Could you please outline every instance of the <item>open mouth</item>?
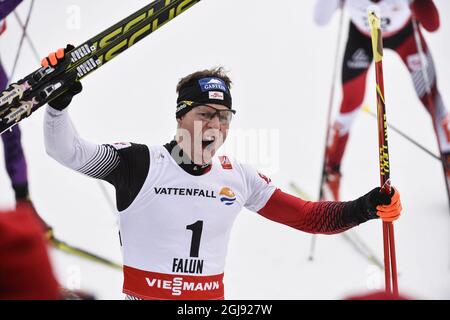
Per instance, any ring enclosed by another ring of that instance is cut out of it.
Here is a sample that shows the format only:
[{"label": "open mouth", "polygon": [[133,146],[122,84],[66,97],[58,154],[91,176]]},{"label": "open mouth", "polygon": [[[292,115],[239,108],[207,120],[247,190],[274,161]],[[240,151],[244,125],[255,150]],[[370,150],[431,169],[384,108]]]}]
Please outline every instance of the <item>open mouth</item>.
[{"label": "open mouth", "polygon": [[215,137],[213,136],[209,137],[204,137],[202,141],[202,146],[204,149],[212,145],[215,141]]}]

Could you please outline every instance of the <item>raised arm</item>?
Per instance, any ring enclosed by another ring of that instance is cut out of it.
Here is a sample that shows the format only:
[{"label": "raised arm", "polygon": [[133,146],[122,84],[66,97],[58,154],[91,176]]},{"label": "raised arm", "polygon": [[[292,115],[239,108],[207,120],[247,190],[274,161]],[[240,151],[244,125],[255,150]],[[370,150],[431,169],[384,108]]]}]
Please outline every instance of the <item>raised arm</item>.
[{"label": "raised arm", "polygon": [[[82,86],[80,82],[74,82],[69,87],[67,92],[53,100],[48,105],[44,118],[44,136],[46,152],[53,158],[64,166],[95,178],[103,179],[109,175],[119,164],[119,156],[117,150],[109,145],[100,145],[89,142],[80,138],[69,116],[67,108],[71,102],[74,96],[82,91]],[[70,50],[74,47],[68,45],[66,49],[61,49],[56,52],[51,54],[41,62],[44,67],[48,65],[57,66],[65,57],[66,51]]]},{"label": "raised arm", "polygon": [[[67,108],[74,96],[82,91],[81,82],[73,82],[65,93],[50,102],[44,117],[44,135],[46,151],[51,157],[63,165],[69,168],[91,177],[104,180],[115,186],[117,207],[119,211],[126,209],[134,200],[145,182],[150,164],[150,158],[148,146],[128,143],[104,144],[95,144],[82,139],[78,134],[70,118]],[[45,58],[42,62],[43,66],[50,65],[55,66],[64,59],[66,51],[72,49],[68,45],[67,49],[61,49]]]},{"label": "raised arm", "polygon": [[100,145],[89,142],[81,138],[76,131],[68,113],[67,109],[61,111],[48,106],[45,113],[44,120],[44,134],[45,146],[47,154],[64,166],[94,178],[103,179],[109,175],[119,164],[120,160],[117,150],[110,145]]}]

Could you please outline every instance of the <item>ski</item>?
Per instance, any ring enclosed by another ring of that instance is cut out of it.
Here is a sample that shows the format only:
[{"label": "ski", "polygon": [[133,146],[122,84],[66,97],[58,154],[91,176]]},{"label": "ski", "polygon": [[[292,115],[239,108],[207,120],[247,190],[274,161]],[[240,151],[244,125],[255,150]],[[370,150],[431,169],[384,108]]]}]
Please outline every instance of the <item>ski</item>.
[{"label": "ski", "polygon": [[40,107],[62,94],[67,90],[66,84],[75,81],[79,81],[111,60],[115,57],[199,2],[201,0],[157,0],[148,5],[67,53],[66,63],[54,68],[50,66],[40,68],[19,81],[10,85],[0,96],[0,134],[30,115]]}]

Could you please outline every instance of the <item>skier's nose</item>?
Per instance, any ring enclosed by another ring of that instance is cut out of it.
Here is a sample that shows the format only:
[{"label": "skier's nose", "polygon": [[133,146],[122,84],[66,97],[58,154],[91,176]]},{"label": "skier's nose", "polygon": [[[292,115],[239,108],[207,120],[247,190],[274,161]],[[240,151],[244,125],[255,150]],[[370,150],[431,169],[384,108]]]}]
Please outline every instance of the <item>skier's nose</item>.
[{"label": "skier's nose", "polygon": [[212,119],[208,121],[208,128],[219,129],[220,129],[220,122],[219,117],[216,113]]}]

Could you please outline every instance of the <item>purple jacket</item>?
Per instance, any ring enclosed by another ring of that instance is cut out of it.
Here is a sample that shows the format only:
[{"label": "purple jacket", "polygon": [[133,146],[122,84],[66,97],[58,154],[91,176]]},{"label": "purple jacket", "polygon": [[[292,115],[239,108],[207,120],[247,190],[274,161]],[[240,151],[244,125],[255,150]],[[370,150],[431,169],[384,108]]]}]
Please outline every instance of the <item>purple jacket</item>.
[{"label": "purple jacket", "polygon": [[23,1],[21,0],[0,0],[0,20],[4,19],[7,16]]}]

